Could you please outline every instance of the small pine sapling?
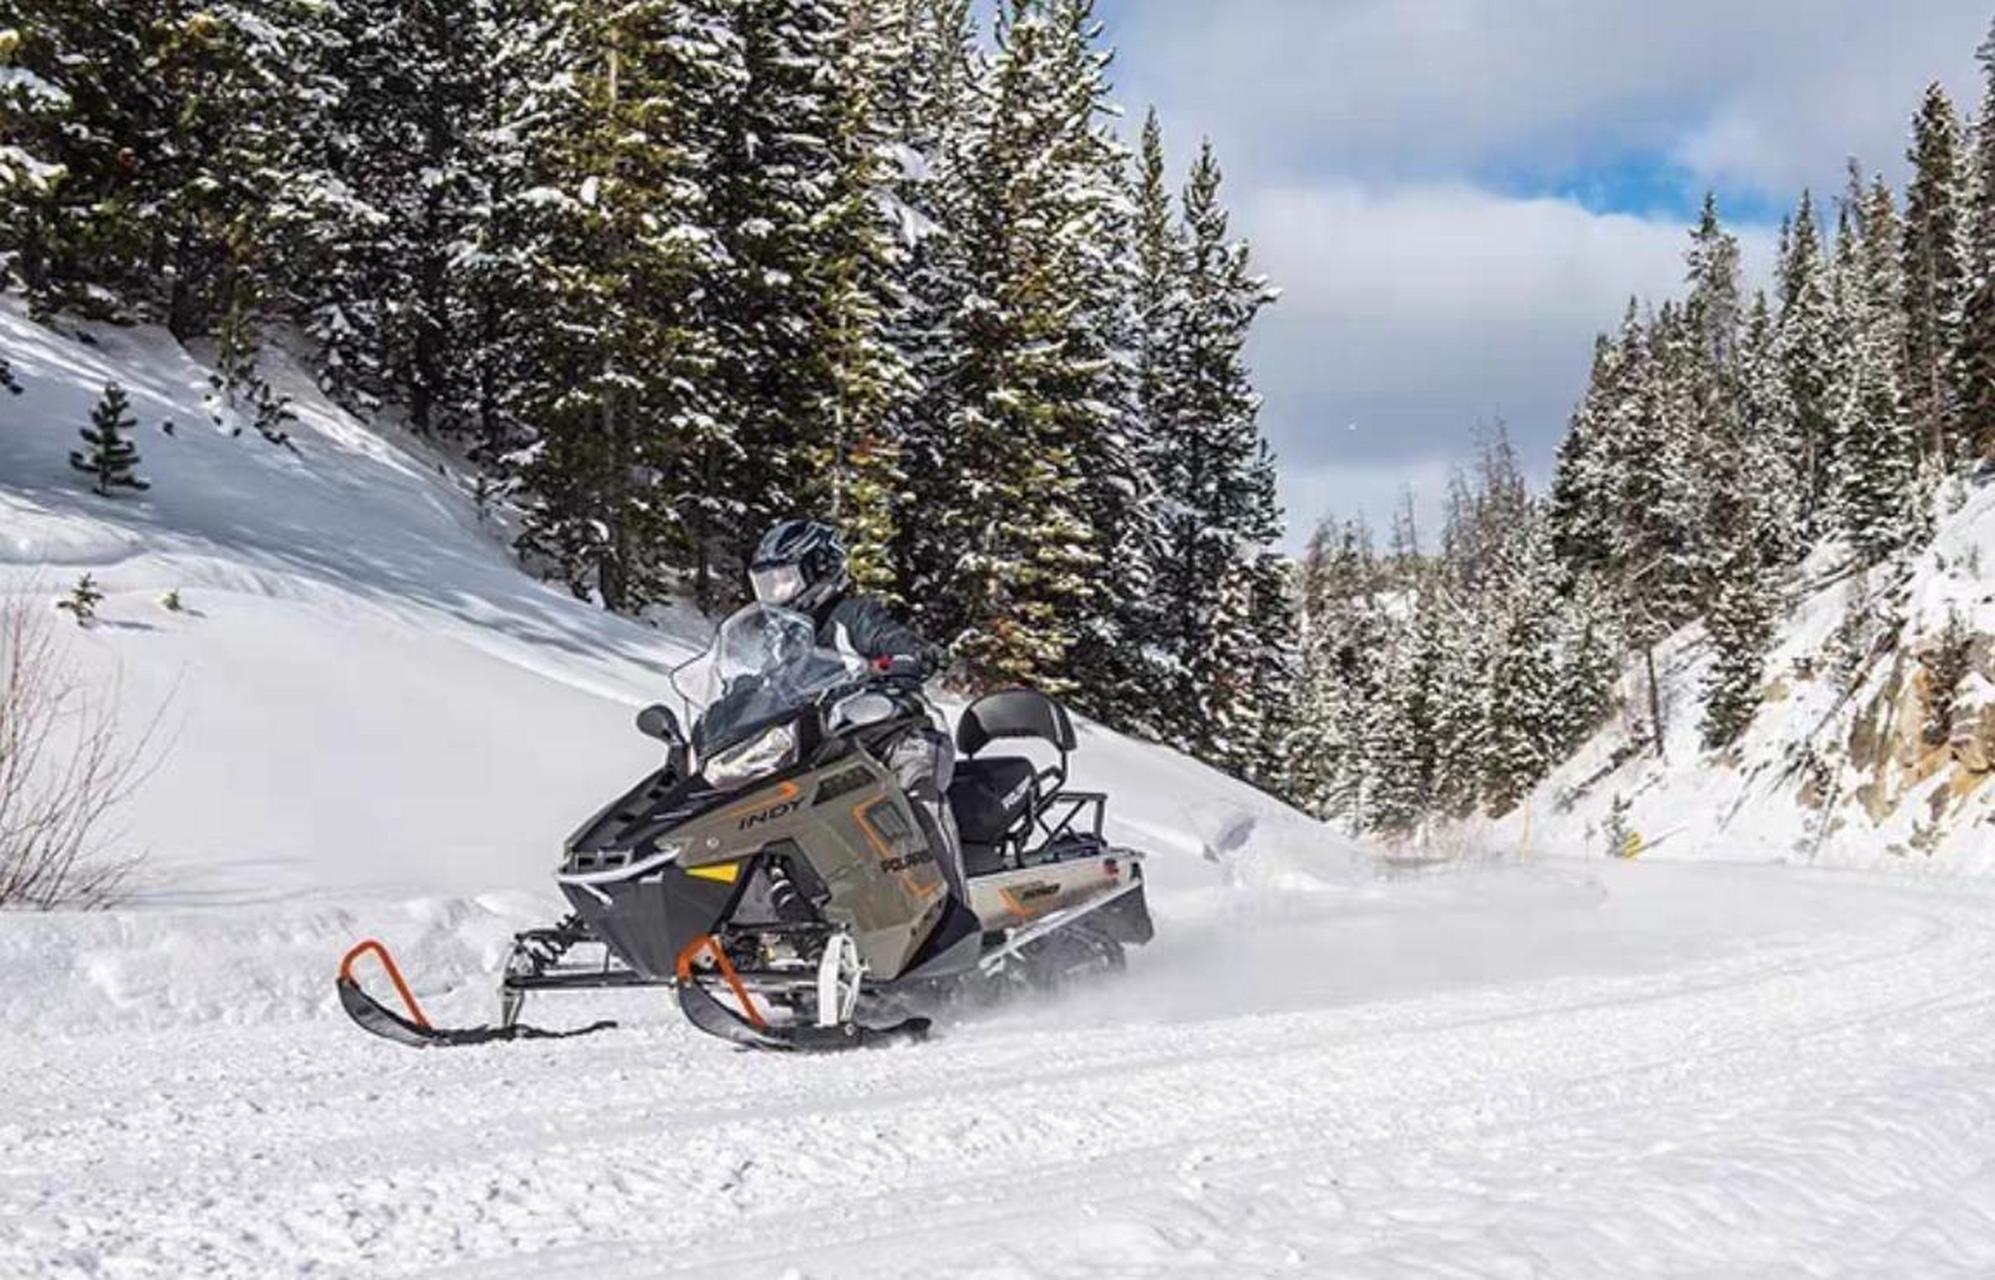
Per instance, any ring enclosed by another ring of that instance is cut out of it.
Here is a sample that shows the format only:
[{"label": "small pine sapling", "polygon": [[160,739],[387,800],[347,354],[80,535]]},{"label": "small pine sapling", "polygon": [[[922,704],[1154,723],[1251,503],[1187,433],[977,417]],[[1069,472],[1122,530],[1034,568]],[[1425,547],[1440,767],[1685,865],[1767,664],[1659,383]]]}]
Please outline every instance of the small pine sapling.
[{"label": "small pine sapling", "polygon": [[95,477],[93,487],[102,496],[111,497],[118,488],[144,491],[150,484],[134,474],[139,458],[137,448],[123,433],[134,430],[138,422],[131,416],[129,398],[117,383],[106,385],[103,398],[92,412],[92,425],[78,432],[90,449],[70,452],[72,468]]},{"label": "small pine sapling", "polygon": [[260,434],[270,443],[295,449],[286,426],[297,420],[292,408],[292,399],[273,390],[268,383],[259,378],[252,384],[251,397],[253,412],[253,424]]},{"label": "small pine sapling", "polygon": [[1628,817],[1632,807],[1631,802],[1617,792],[1611,797],[1609,810],[1605,823],[1606,854],[1615,858],[1630,858],[1638,847],[1635,836],[1628,822]]},{"label": "small pine sapling", "polygon": [[161,607],[171,613],[179,613],[184,612],[185,608],[180,595],[177,589],[170,589],[160,600]]},{"label": "small pine sapling", "polygon": [[87,626],[95,621],[97,605],[105,598],[91,575],[86,573],[78,580],[68,598],[57,601],[55,607],[59,610],[70,612],[80,626]]}]

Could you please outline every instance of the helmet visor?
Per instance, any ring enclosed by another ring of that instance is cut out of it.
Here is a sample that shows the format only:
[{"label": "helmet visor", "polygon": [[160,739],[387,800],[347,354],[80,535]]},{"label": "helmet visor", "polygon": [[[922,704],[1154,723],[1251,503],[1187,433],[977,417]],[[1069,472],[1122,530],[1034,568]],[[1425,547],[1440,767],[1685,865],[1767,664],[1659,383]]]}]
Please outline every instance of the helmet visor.
[{"label": "helmet visor", "polygon": [[780,606],[790,603],[804,588],[805,582],[802,572],[795,564],[753,568],[750,572],[751,584],[757,600],[765,605]]}]

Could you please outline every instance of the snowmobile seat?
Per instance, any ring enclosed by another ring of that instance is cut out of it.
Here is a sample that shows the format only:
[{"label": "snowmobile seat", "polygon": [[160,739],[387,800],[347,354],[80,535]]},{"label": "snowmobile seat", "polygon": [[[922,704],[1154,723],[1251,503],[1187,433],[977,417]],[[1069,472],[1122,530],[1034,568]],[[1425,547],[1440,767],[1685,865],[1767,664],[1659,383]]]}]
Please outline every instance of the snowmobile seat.
[{"label": "snowmobile seat", "polygon": [[967,708],[958,723],[957,746],[964,757],[975,757],[992,741],[1002,739],[1037,739],[1057,748],[1063,758],[1076,748],[1076,737],[1070,717],[1062,705],[1036,690],[1019,688],[988,695]]},{"label": "snowmobile seat", "polygon": [[1005,847],[1030,824],[1036,807],[1039,773],[1031,761],[1017,757],[959,760],[948,794],[963,849],[966,874],[974,876],[1003,868]]},{"label": "snowmobile seat", "polygon": [[[1072,834],[1073,817],[1099,798],[1064,795],[1069,755],[1078,742],[1069,714],[1057,701],[1031,689],[1013,689],[986,696],[966,709],[958,722],[957,743],[961,755],[949,795],[962,843],[966,874],[975,877],[1023,860],[1036,831],[1050,843]],[[1034,740],[1055,748],[1059,755],[1058,764],[1042,768],[1022,756],[979,756],[992,741]],[[1042,820],[1050,808],[1065,808],[1069,815],[1057,824]]]}]

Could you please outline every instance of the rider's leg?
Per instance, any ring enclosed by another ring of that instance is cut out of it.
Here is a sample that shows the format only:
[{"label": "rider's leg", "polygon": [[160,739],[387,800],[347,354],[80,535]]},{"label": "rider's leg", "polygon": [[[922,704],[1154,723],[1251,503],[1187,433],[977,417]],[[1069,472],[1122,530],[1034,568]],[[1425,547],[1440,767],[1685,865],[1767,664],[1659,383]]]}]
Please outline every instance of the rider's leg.
[{"label": "rider's leg", "polygon": [[891,750],[888,763],[914,807],[923,834],[951,890],[961,902],[969,902],[960,841],[947,796],[954,769],[954,746],[947,735],[933,729],[910,732]]}]

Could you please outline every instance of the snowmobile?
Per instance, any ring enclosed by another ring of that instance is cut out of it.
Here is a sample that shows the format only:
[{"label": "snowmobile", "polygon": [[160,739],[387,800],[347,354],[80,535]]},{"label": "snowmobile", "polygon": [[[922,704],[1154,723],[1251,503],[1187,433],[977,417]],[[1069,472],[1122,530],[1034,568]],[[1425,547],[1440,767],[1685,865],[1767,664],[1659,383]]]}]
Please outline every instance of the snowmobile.
[{"label": "snowmobile", "polygon": [[[1123,967],[1125,948],[1152,940],[1141,852],[1110,844],[1103,834],[1106,796],[1067,786],[1076,733],[1066,709],[1045,694],[1021,688],[985,696],[962,712],[956,735],[959,759],[946,797],[962,840],[968,903],[952,893],[934,852],[933,819],[907,795],[885,760],[901,735],[933,723],[920,687],[906,675],[819,646],[807,616],[755,603],[725,620],[707,652],[672,674],[691,729],[664,703],[643,709],[637,727],[665,747],[665,763],[588,820],[568,841],[556,882],[573,911],[557,925],[519,933],[502,975],[498,1024],[464,1029],[432,1028],[383,947],[363,941],[342,962],[337,988],[343,1007],[364,1029],[413,1046],[585,1034],[612,1024],[549,1032],[519,1022],[525,998],[534,991],[639,986],[669,986],[694,1027],[742,1046],[779,1050],[837,1049],[924,1036],[937,1013],[959,1001],[978,1003]],[[370,950],[381,958],[408,1012],[397,1014],[364,992],[352,969]],[[1037,742],[1058,759],[1051,764],[985,750],[998,741]]]}]

